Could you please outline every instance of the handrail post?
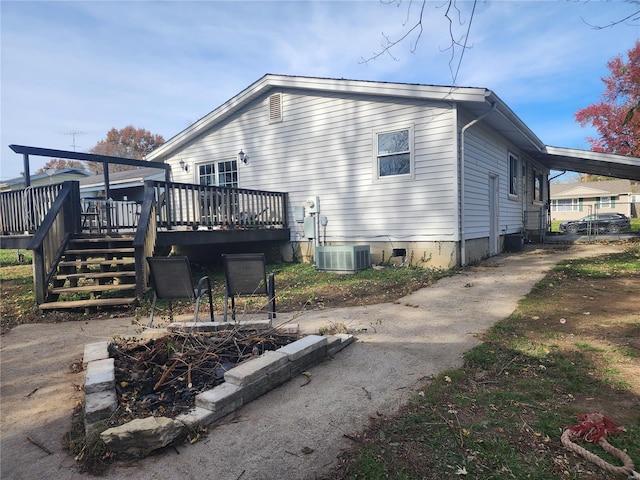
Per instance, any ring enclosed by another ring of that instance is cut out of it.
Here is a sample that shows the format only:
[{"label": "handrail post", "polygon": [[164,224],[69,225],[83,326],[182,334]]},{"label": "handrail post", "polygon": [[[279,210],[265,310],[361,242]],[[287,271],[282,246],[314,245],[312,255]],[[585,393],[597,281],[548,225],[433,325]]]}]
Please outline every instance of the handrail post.
[{"label": "handrail post", "polygon": [[146,260],[146,256],[153,256],[153,251],[155,246],[157,231],[157,218],[155,194],[155,183],[152,181],[145,181],[145,188],[144,197],[139,220],[133,243],[134,249],[136,280],[136,296],[141,299],[144,294],[147,286],[148,278]]},{"label": "handrail post", "polygon": [[169,182],[165,182],[164,187],[165,188],[164,193],[165,197],[164,202],[166,210],[167,220],[166,218],[167,223],[166,228],[171,231],[173,222],[172,215],[172,211],[171,204],[172,206],[173,188],[170,192]]},{"label": "handrail post", "polygon": [[37,305],[39,305],[45,302],[46,294],[46,284],[45,286],[46,273],[43,247],[41,243],[37,248],[33,250],[33,272],[34,282],[35,298]]}]

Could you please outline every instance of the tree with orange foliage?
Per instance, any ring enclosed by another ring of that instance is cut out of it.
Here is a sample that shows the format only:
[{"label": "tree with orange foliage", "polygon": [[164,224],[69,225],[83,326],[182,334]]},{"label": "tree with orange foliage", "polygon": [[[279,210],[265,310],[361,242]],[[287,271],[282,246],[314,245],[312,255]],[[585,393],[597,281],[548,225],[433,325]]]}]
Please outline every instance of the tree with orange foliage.
[{"label": "tree with orange foliage", "polygon": [[605,85],[605,90],[601,97],[601,101],[579,110],[575,115],[576,120],[584,127],[589,124],[596,128],[600,138],[587,138],[593,151],[629,156],[640,157],[640,39],[633,48],[628,51],[628,62],[624,63],[621,56],[616,56],[606,64],[611,74],[601,80]]},{"label": "tree with orange foliage", "polygon": [[51,169],[55,171],[61,170],[69,168],[87,169],[84,163],[80,161],[74,160],[69,160],[53,158],[45,163],[45,165],[36,171],[37,174],[46,173],[46,170]]},{"label": "tree with orange foliage", "polygon": [[[140,160],[156,148],[164,143],[164,138],[158,134],[154,134],[143,128],[136,128],[130,125],[119,130],[112,128],[107,134],[106,138],[98,142],[89,152],[94,154],[126,158]],[[136,167],[114,164],[110,164],[109,171],[112,172],[135,169]],[[91,166],[91,171],[102,173],[103,167],[102,163],[90,162]]]}]

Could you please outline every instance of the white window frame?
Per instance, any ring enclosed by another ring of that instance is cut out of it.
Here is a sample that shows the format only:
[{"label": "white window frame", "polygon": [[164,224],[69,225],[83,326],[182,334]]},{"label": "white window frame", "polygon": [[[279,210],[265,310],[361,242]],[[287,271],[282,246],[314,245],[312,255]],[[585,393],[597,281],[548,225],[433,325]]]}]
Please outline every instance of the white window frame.
[{"label": "white window frame", "polygon": [[[533,202],[542,203],[544,199],[544,190],[545,188],[544,175],[541,171],[534,170],[533,181]],[[539,185],[537,190],[536,185],[539,180]]]},{"label": "white window frame", "polygon": [[556,212],[575,212],[580,211],[580,206],[578,198],[569,198],[567,199],[555,199],[551,201],[551,211]]},{"label": "white window frame", "polygon": [[507,164],[508,172],[508,192],[509,198],[514,199],[518,199],[520,195],[520,158],[515,154],[511,152],[508,152],[508,166]]},{"label": "white window frame", "polygon": [[[215,182],[213,183],[205,184],[203,185],[214,186],[228,187],[239,188],[238,169],[237,159],[231,158],[227,160],[218,160],[211,162],[206,162],[200,163],[196,165],[196,179],[198,184],[202,184],[201,181],[200,167],[213,166],[214,169],[213,176]],[[226,163],[230,163],[235,164],[235,168],[236,178],[235,184],[231,184],[225,183],[220,185],[221,165]]]},{"label": "white window frame", "polygon": [[[372,132],[372,146],[373,144],[372,158],[373,180],[381,182],[404,181],[413,179],[415,175],[414,154],[414,125],[398,125],[400,126],[381,129],[377,129]],[[408,131],[408,150],[395,152],[391,154],[378,155],[378,140],[380,135],[403,131]],[[380,175],[380,158],[405,153],[409,153],[409,173],[389,175]]]},{"label": "white window frame", "polygon": [[613,197],[610,196],[606,197],[600,197],[597,203],[597,208],[611,209],[612,207],[612,198]]}]

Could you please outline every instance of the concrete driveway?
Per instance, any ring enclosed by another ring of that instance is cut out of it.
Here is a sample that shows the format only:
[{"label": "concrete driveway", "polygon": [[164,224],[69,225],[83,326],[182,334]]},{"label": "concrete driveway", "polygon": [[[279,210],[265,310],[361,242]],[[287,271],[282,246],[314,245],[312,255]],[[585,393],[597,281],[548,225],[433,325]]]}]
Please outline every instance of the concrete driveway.
[{"label": "concrete driveway", "polygon": [[[358,431],[367,425],[371,416],[393,413],[433,376],[447,369],[461,366],[461,355],[478,343],[477,335],[512,312],[517,303],[552,266],[564,259],[622,251],[624,246],[598,244],[550,247],[526,247],[524,252],[497,256],[390,304],[304,312],[293,318],[305,333],[317,333],[319,327],[341,322],[357,333],[357,341],[331,359],[313,368],[310,384],[303,378],[293,380],[261,397],[211,429],[206,438],[192,445],[184,445],[138,461],[116,464],[106,473],[106,478],[158,479],[193,478],[226,480],[307,479],[322,478],[335,464],[337,455],[351,443],[344,435]],[[114,335],[131,336],[137,332],[130,319],[89,320],[80,322],[18,326],[2,337],[0,350],[1,384],[1,479],[77,479],[90,477],[78,473],[74,459],[63,449],[61,437],[69,429],[73,407],[82,400],[83,373],[71,373],[69,366],[81,359],[84,344],[109,339]],[[49,450],[51,455],[30,442],[29,437]]]}]

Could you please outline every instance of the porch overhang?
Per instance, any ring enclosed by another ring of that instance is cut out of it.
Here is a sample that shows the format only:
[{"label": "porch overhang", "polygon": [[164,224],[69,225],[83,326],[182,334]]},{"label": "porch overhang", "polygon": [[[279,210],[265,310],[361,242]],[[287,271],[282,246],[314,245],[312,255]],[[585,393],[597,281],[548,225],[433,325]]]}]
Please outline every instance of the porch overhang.
[{"label": "porch overhang", "polygon": [[23,155],[23,161],[25,180],[25,186],[29,187],[31,183],[30,164],[29,155],[63,159],[68,159],[101,163],[103,166],[103,174],[106,199],[109,198],[109,164],[117,164],[138,167],[149,167],[163,170],[165,174],[165,181],[170,182],[171,166],[162,162],[156,162],[119,157],[92,154],[80,152],[76,152],[12,144],[8,146],[16,153]]},{"label": "porch overhang", "polygon": [[576,172],[625,179],[640,181],[640,158],[566,148],[547,146],[539,151],[529,151],[532,157],[551,170]]}]

